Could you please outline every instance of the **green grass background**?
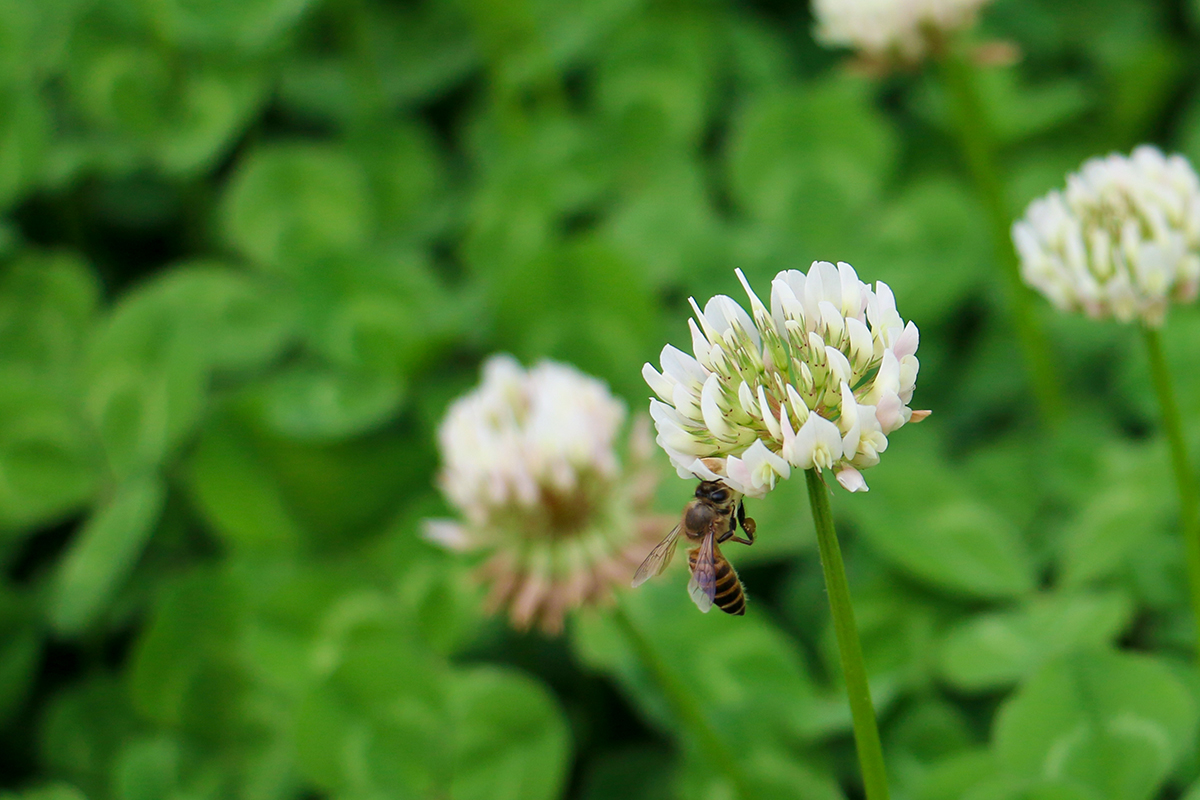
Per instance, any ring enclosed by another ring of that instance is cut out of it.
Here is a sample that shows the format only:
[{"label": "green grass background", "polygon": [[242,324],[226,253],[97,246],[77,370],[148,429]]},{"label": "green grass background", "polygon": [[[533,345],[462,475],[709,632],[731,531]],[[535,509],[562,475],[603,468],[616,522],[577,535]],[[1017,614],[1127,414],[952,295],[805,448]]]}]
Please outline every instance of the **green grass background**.
[{"label": "green grass background", "polygon": [[[448,512],[435,490],[435,428],[448,401],[474,384],[488,353],[561,359],[606,380],[639,416],[649,394],[638,372],[668,342],[687,347],[687,297],[736,292],[735,266],[763,293],[776,270],[841,259],[894,289],[901,314],[920,325],[922,367],[914,405],[935,415],[895,434],[864,495],[834,497],[896,800],[1198,800],[1200,695],[1167,455],[1136,330],[1056,314],[1036,301],[1070,412],[1055,436],[1038,425],[980,205],[960,161],[936,69],[870,77],[813,42],[807,6],[775,0],[0,0],[0,786],[6,800],[481,800],[730,798],[605,614],[579,614],[563,639],[518,634],[481,614],[469,564],[419,540],[419,520]],[[752,602],[745,620],[695,614],[680,581],[654,581],[630,597],[630,612],[693,691],[763,798],[857,798],[857,769],[802,481],[793,480],[753,507],[760,543],[735,555]],[[1200,160],[1200,2],[995,0],[974,39],[1012,41],[1022,59],[979,78],[1015,214],[1088,158],[1148,141]],[[1164,332],[1192,452],[1200,455],[1200,313],[1175,308]],[[690,492],[663,458],[662,511],[680,508]]]}]

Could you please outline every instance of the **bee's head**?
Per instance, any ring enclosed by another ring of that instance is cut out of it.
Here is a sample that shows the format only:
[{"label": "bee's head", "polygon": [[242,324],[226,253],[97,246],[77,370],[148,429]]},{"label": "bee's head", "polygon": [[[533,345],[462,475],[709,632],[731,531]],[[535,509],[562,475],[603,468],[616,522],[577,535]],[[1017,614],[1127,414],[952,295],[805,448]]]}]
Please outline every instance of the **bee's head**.
[{"label": "bee's head", "polygon": [[696,489],[695,496],[699,499],[705,499],[711,502],[719,504],[728,501],[730,494],[730,490],[718,481],[702,481]]}]

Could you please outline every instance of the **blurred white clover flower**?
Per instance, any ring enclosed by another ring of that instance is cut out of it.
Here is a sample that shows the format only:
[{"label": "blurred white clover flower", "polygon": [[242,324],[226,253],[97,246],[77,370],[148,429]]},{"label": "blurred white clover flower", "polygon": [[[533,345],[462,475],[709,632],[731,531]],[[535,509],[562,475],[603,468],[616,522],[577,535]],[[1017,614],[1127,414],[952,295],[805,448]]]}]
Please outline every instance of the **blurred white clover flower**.
[{"label": "blurred white clover flower", "polygon": [[1169,301],[1185,302],[1194,299],[1200,286],[1200,182],[1188,161],[1180,155],[1166,156],[1155,147],[1142,145],[1128,157],[1117,154],[1087,160],[1078,173],[1068,174],[1066,192],[1054,191],[1030,204],[1023,218],[1013,225],[1012,238],[1021,258],[1022,278],[1063,311],[1082,310],[1094,318],[1113,316],[1125,323],[1137,318],[1156,328],[1163,322]]},{"label": "blurred white clover flower", "polygon": [[813,9],[816,20],[815,37],[826,46],[843,46],[855,49],[870,59],[884,61],[916,62],[927,55],[933,38],[973,25],[979,10],[990,0],[814,0]]},{"label": "blurred white clover flower", "polygon": [[874,290],[860,281],[849,263],[814,262],[807,275],[797,270],[780,271],[773,281],[769,311],[754,293],[739,269],[735,271],[749,298],[753,317],[731,298],[720,294],[709,300],[703,311],[691,300],[697,321],[689,320],[695,359],[668,344],[661,353],[662,373],[646,363],[642,375],[658,397],[649,402],[661,445],[681,476],[720,480],[747,496],[762,497],[793,469],[833,469],[841,485],[852,492],[868,490],[860,470],[877,464],[888,444],[887,435],[911,421],[921,421],[929,412],[909,409],[919,366],[915,353],[920,342],[917,326],[900,318],[891,289],[879,281]]},{"label": "blurred white clover flower", "polygon": [[561,630],[567,609],[610,599],[612,587],[624,584],[670,522],[648,511],[657,479],[651,465],[648,425],[631,433],[630,468],[623,469],[614,447],[627,411],[602,382],[566,365],[545,360],[526,372],[510,355],[496,355],[485,363],[481,385],[451,403],[437,435],[443,466],[437,480],[446,498],[464,517],[463,521],[439,519],[424,521],[425,537],[452,549],[489,552],[480,574],[491,586],[488,605],[491,612],[507,605],[513,625],[523,630],[533,624],[552,634]]}]

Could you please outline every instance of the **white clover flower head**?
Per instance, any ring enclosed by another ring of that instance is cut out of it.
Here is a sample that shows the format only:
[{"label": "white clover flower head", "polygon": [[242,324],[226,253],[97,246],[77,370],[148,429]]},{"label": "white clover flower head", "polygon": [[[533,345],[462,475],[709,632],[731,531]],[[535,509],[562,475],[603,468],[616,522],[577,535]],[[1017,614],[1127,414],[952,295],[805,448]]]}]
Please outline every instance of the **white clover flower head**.
[{"label": "white clover flower head", "polygon": [[510,356],[497,354],[484,363],[482,384],[451,403],[437,434],[443,466],[438,481],[445,498],[462,514],[463,520],[425,520],[425,537],[452,550],[487,550],[491,555],[480,571],[491,586],[490,609],[508,606],[514,626],[523,629],[534,623],[549,633],[560,631],[568,608],[608,599],[613,586],[622,585],[661,534],[666,521],[648,512],[655,479],[640,466],[649,458],[648,430],[641,431],[647,445],[638,445],[636,430],[631,447],[632,468],[623,469],[615,448],[627,411],[602,382],[566,365],[545,361],[526,371]]},{"label": "white clover flower head", "polygon": [[1011,235],[1020,256],[1022,278],[1063,311],[1083,311],[1095,318],[1114,316],[1124,323],[1138,318],[1151,327],[1161,326],[1169,303],[1193,301],[1200,286],[1200,181],[1188,161],[1180,155],[1166,156],[1155,147],[1142,145],[1128,157],[1116,154],[1086,161],[1079,172],[1069,175],[1065,192],[1054,191],[1030,204],[1023,218],[1014,224]]},{"label": "white clover flower head", "polygon": [[979,9],[990,0],[814,0],[813,9],[816,20],[815,37],[826,46],[842,46],[854,49],[873,60],[913,63],[927,56],[933,35],[942,36],[974,24]]},{"label": "white clover flower head", "polygon": [[859,471],[878,463],[892,432],[929,414],[909,408],[918,370],[919,329],[899,316],[891,290],[881,281],[873,289],[860,281],[849,263],[814,262],[807,274],[794,269],[778,273],[772,284],[770,310],[757,298],[739,269],[735,271],[749,298],[751,314],[724,294],[710,298],[703,311],[691,300],[696,319],[689,322],[695,358],[667,344],[660,357],[662,373],[646,363],[642,375],[657,396],[649,402],[658,433],[657,440],[681,476],[717,480],[750,497],[762,497],[795,468],[833,471],[841,484],[851,492],[868,489]]}]

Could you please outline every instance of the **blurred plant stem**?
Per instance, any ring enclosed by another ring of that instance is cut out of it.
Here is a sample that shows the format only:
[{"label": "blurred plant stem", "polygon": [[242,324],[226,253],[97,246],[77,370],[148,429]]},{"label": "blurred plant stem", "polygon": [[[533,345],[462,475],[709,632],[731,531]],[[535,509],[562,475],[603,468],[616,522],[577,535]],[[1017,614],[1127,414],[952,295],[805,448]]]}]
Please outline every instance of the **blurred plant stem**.
[{"label": "blurred plant stem", "polygon": [[940,72],[954,120],[960,146],[979,196],[989,220],[997,264],[1001,269],[1007,291],[1010,316],[1016,331],[1044,423],[1056,428],[1063,416],[1064,410],[1060,385],[1047,350],[1047,340],[1030,303],[1031,292],[1021,280],[1017,255],[1009,234],[1013,220],[1008,195],[997,164],[996,147],[978,88],[976,66],[960,48],[949,42],[942,48],[939,60]]},{"label": "blurred plant stem", "polygon": [[1161,343],[1161,339],[1157,329],[1143,325],[1142,330],[1153,380],[1160,407],[1163,427],[1168,443],[1180,501],[1180,526],[1184,539],[1196,641],[1196,658],[1200,662],[1200,504],[1197,499],[1197,488],[1193,479],[1180,417]]},{"label": "blurred plant stem", "polygon": [[827,488],[817,469],[807,469],[805,473],[822,566],[852,715],[854,734],[866,800],[888,800],[889,792],[880,739],[842,558],[832,517]]},{"label": "blurred plant stem", "polygon": [[752,800],[753,795],[749,790],[744,772],[732,755],[727,744],[723,743],[700,706],[694,694],[658,654],[649,638],[644,635],[619,601],[613,612],[614,618],[632,645],[641,663],[651,674],[677,717],[701,748],[707,760],[726,776],[734,788],[739,800]]}]

